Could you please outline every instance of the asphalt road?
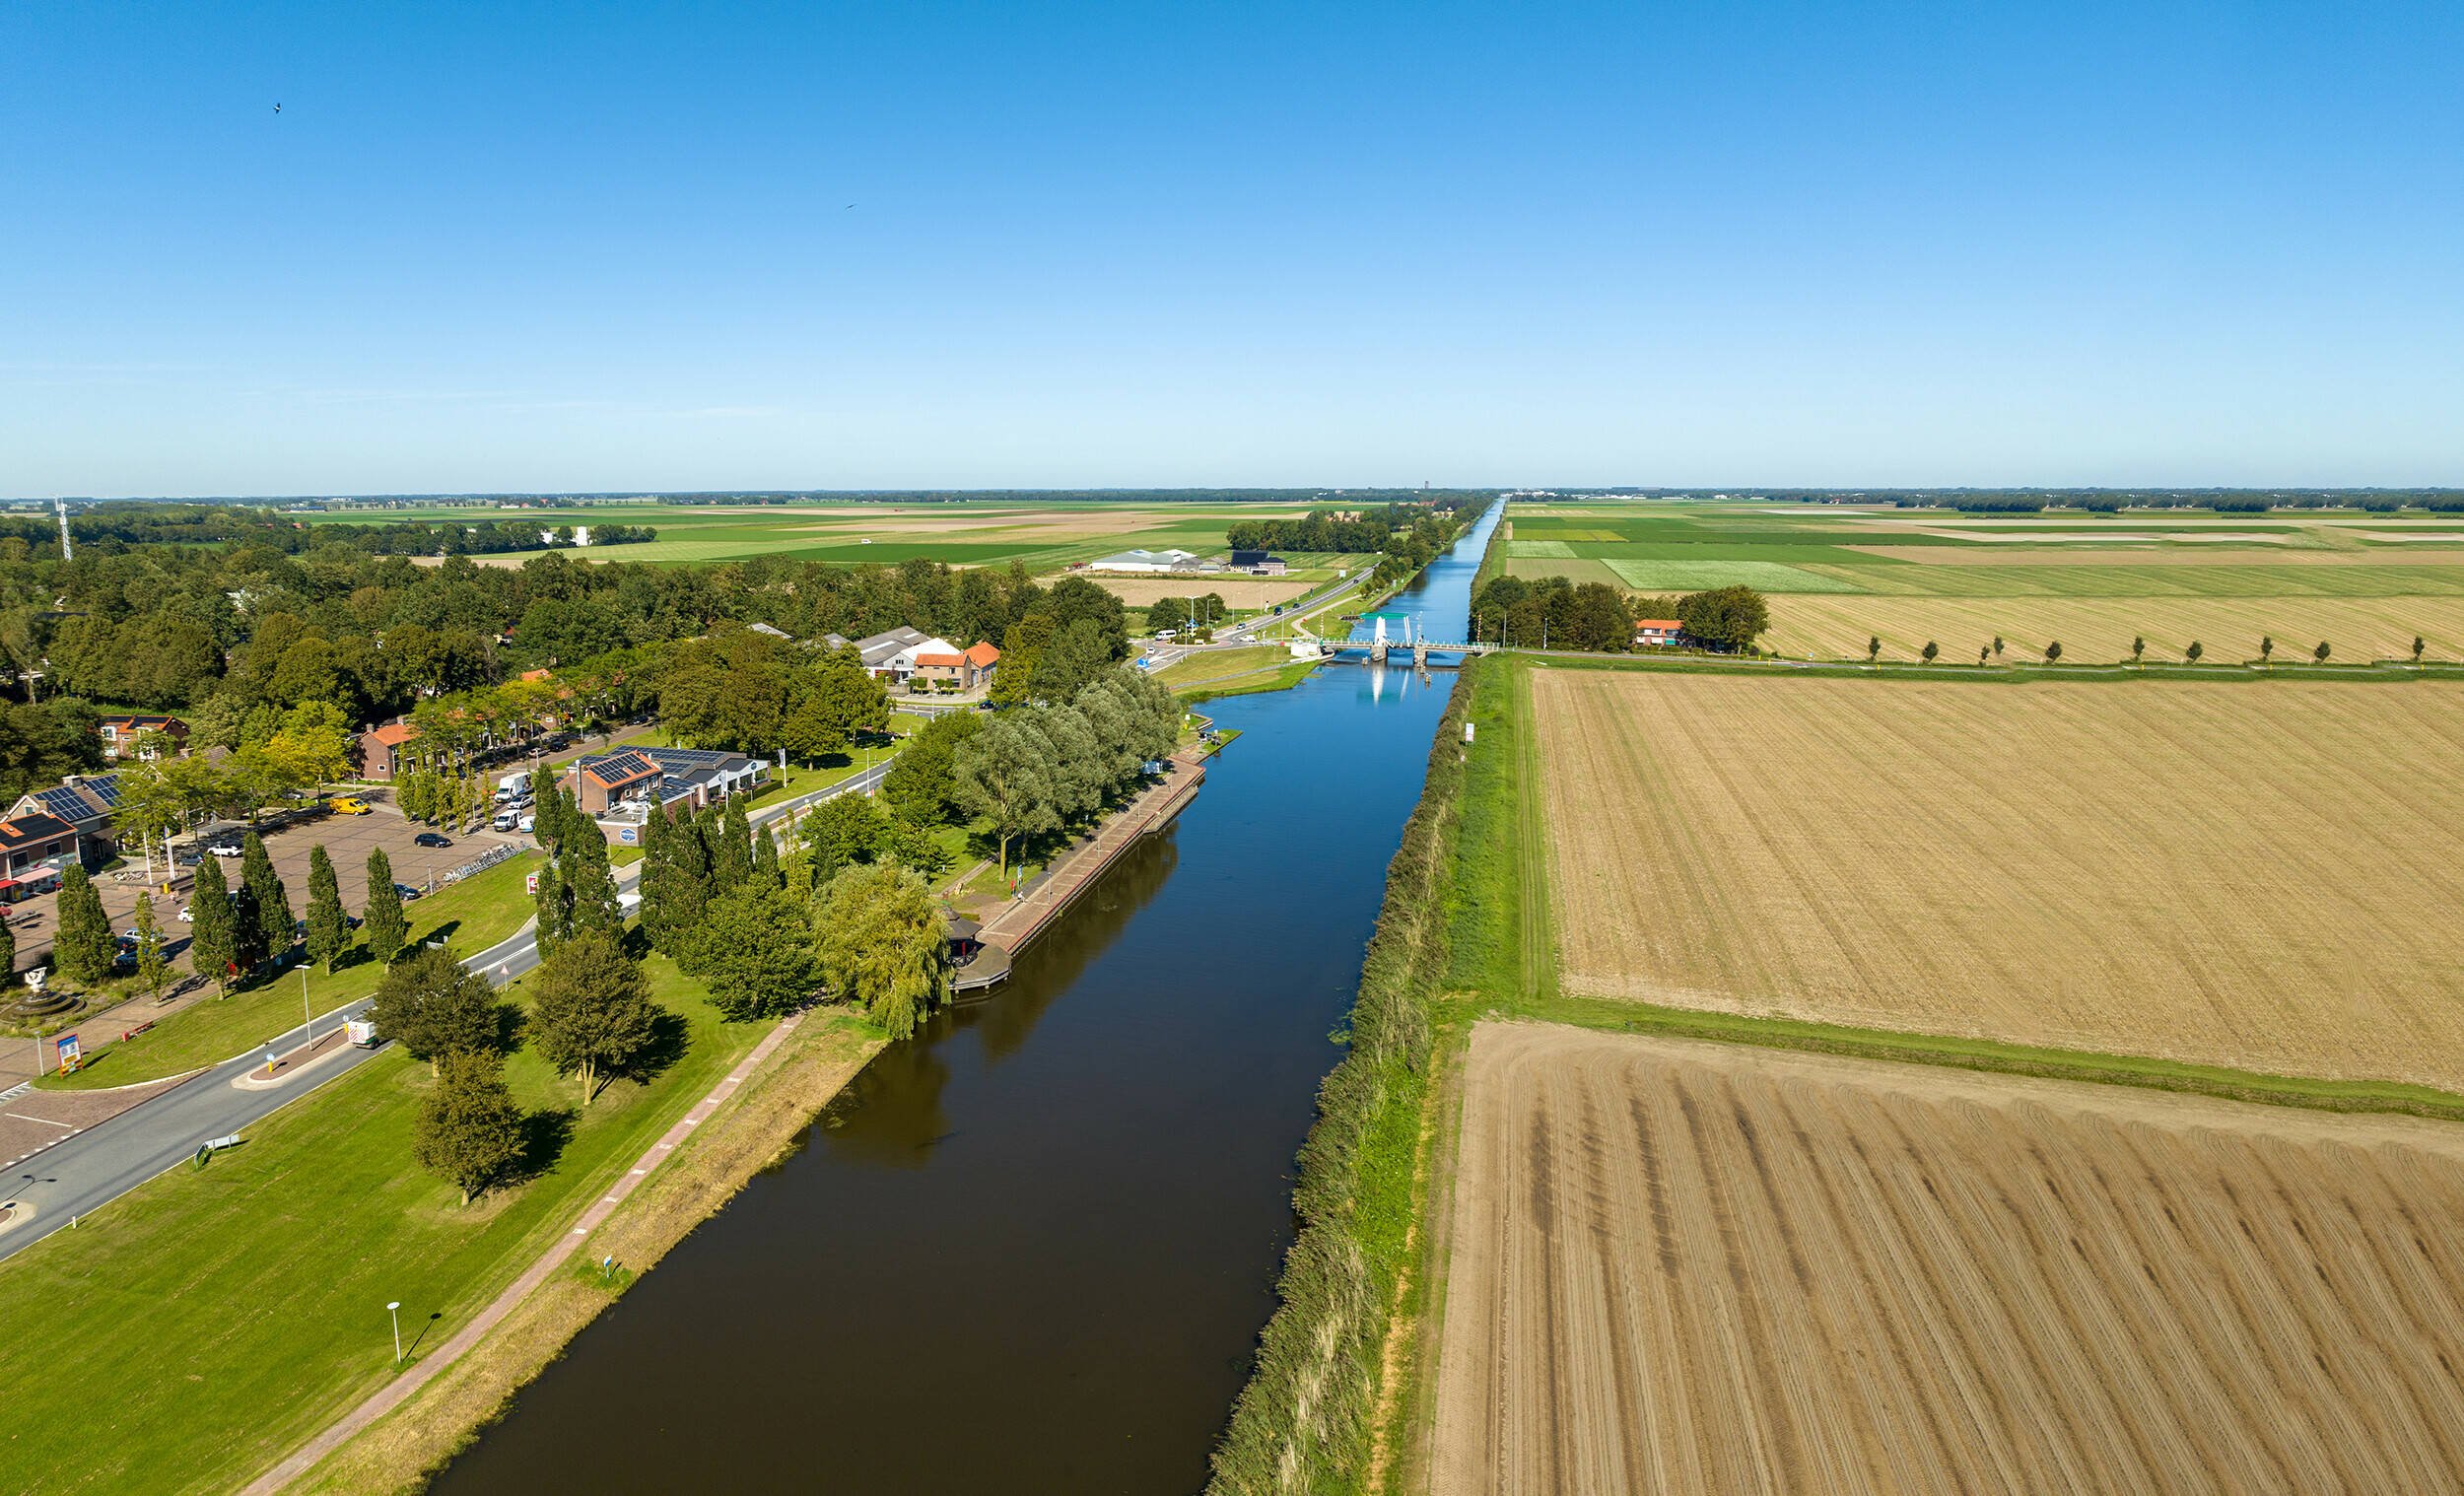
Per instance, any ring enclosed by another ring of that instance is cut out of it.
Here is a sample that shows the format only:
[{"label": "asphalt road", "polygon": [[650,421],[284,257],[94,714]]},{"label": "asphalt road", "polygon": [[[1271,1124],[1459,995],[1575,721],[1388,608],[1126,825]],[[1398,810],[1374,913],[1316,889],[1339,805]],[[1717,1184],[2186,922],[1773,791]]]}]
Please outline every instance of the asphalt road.
[{"label": "asphalt road", "polygon": [[[296,1026],[261,1047],[222,1062],[183,1084],[19,1162],[0,1183],[0,1200],[15,1199],[33,1207],[33,1217],[0,1232],[0,1258],[4,1258],[190,1158],[207,1140],[241,1133],[246,1126],[364,1063],[376,1052],[346,1047],[289,1085],[270,1090],[240,1090],[232,1083],[263,1063],[268,1048],[278,1054],[307,1042],[308,1026]],[[534,925],[526,924],[520,932],[463,961],[464,966],[503,986],[539,964]],[[752,811],[747,819],[762,826],[840,794],[868,790],[879,784],[894,757],[827,788]],[[370,1003],[363,999],[314,1018],[313,1031],[327,1035],[347,1019],[363,1016]],[[620,892],[630,891],[641,871],[639,862],[617,869]]]}]

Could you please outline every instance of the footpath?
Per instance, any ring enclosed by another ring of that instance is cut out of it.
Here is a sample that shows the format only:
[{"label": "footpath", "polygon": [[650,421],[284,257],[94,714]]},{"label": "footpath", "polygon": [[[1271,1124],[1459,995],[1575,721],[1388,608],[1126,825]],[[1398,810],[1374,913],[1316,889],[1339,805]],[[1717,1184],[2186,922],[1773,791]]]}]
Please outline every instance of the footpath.
[{"label": "footpath", "polygon": [[981,940],[1011,957],[1047,925],[1138,838],[1169,823],[1196,793],[1205,775],[1203,749],[1185,749],[1168,760],[1164,778],[1141,791],[1098,828],[1092,837],[1064,851],[1040,878],[1020,891],[1018,897],[984,923]]}]

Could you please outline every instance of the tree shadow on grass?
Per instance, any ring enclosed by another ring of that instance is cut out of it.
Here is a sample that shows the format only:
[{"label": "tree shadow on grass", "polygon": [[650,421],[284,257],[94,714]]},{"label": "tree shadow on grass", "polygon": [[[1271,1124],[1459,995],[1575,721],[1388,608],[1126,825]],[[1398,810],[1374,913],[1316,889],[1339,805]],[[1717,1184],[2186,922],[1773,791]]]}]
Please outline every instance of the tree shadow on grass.
[{"label": "tree shadow on grass", "polygon": [[634,1062],[621,1072],[624,1077],[644,1083],[653,1081],[683,1057],[689,1047],[690,1026],[682,1016],[660,1008],[653,1017],[650,1041]]},{"label": "tree shadow on grass", "polygon": [[529,1113],[521,1120],[522,1152],[509,1172],[508,1184],[520,1184],[543,1176],[552,1170],[574,1135],[577,1118],[573,1109],[544,1109]]},{"label": "tree shadow on grass", "polygon": [[495,1042],[498,1054],[509,1056],[521,1047],[529,1024],[528,1014],[516,1004],[501,1002],[494,1006]]}]

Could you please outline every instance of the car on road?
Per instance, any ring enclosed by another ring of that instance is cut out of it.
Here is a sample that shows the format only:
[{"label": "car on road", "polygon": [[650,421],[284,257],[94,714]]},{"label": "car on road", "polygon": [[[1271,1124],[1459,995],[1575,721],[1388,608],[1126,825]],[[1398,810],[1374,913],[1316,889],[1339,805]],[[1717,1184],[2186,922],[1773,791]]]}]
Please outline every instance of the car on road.
[{"label": "car on road", "polygon": [[347,815],[363,815],[372,813],[372,809],[364,800],[347,796],[334,799],[329,806],[333,813]]},{"label": "car on road", "polygon": [[243,854],[243,846],[239,838],[225,838],[209,844],[205,850],[212,855],[226,858],[239,857]]},{"label": "car on road", "polygon": [[434,832],[423,832],[414,837],[415,845],[422,848],[441,849],[450,848],[453,844],[449,838],[442,834]]}]

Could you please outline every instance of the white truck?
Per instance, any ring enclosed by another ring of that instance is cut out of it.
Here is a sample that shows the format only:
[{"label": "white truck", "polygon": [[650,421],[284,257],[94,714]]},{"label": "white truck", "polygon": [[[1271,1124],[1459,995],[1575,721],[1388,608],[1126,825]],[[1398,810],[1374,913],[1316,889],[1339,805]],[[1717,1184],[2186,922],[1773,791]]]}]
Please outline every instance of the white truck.
[{"label": "white truck", "polygon": [[529,775],[517,772],[505,775],[500,779],[494,797],[497,803],[503,804],[517,798],[529,781]]}]

